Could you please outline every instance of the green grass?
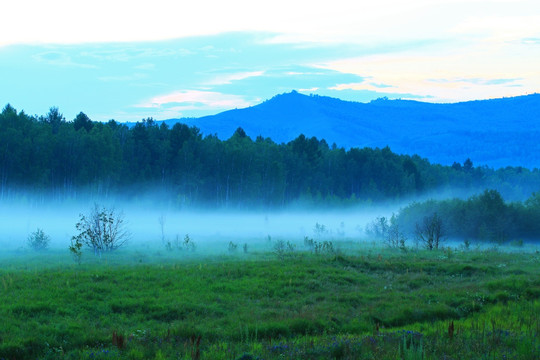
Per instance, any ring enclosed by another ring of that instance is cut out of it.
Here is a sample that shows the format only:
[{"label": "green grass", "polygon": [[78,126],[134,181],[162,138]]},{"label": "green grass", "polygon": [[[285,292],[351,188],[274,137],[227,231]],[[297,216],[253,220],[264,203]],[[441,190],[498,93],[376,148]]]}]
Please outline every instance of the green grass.
[{"label": "green grass", "polygon": [[[196,253],[180,256],[161,251],[120,250],[101,259],[85,253],[80,266],[72,262],[66,251],[3,257],[0,262],[0,359],[197,359],[374,359],[533,359],[540,358],[540,276],[540,255],[536,253],[509,253],[490,251],[411,251],[404,253],[383,249],[354,247],[339,255],[316,255],[298,251],[281,259],[269,252],[198,257]],[[113,331],[125,338],[123,346],[113,345]],[[449,337],[448,328],[452,320],[456,331]]]}]

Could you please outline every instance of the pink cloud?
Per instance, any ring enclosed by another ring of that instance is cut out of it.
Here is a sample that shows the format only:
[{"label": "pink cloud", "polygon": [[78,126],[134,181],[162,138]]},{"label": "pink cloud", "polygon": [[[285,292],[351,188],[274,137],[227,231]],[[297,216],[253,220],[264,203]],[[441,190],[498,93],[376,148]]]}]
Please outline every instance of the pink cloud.
[{"label": "pink cloud", "polygon": [[242,96],[209,91],[191,90],[182,90],[163,95],[156,96],[141,104],[137,105],[137,107],[149,108],[165,108],[176,107],[196,109],[223,109],[242,108],[251,106],[252,104],[242,97]]}]

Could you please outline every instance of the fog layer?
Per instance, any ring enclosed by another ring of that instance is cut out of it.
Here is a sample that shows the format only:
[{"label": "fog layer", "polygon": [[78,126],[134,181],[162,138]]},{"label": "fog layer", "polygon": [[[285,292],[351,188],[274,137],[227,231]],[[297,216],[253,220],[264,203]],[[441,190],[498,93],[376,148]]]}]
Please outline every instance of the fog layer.
[{"label": "fog layer", "polygon": [[[237,239],[244,242],[255,242],[279,237],[297,241],[302,241],[304,236],[315,237],[331,236],[335,238],[350,238],[359,239],[364,237],[365,226],[377,216],[391,214],[391,209],[376,208],[372,206],[329,211],[319,210],[259,211],[201,210],[173,210],[124,202],[104,204],[107,208],[114,208],[118,214],[123,214],[125,226],[131,234],[130,245],[153,244],[162,245],[163,240],[172,240],[177,237],[183,238],[187,234],[197,242],[210,240],[215,241]],[[28,236],[39,228],[49,235],[51,248],[67,248],[73,235],[78,234],[75,226],[81,214],[89,214],[94,206],[94,202],[89,201],[62,205],[49,205],[33,206],[21,204],[0,204],[0,243],[3,249],[25,249]]]}]

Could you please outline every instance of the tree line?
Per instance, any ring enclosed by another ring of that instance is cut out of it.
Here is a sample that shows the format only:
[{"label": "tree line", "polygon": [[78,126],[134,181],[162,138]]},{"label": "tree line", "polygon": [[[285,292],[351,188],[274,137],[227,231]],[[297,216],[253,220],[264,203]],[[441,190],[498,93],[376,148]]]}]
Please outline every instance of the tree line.
[{"label": "tree line", "polygon": [[438,225],[438,233],[450,238],[475,239],[501,243],[514,239],[537,239],[540,234],[540,193],[534,193],[524,201],[506,202],[498,191],[491,189],[465,199],[430,200],[423,202],[415,202],[402,209],[392,221],[406,234],[422,234],[419,227],[432,229],[426,223]]},{"label": "tree line", "polygon": [[178,206],[252,207],[256,206],[281,207],[297,203],[335,205],[384,200],[397,200],[447,189],[495,188],[509,198],[524,198],[537,190],[540,179],[539,169],[511,167],[496,170],[485,167],[475,167],[470,160],[448,166],[433,164],[420,156],[397,155],[388,148],[342,148],[334,144],[330,145],[323,139],[301,135],[289,142],[280,144],[261,136],[251,139],[240,127],[229,139],[221,140],[215,135],[203,135],[198,128],[179,123],[171,127],[148,118],[130,126],[111,120],[105,123],[93,121],[82,112],[69,122],[54,106],[45,116],[31,116],[7,104],[0,113],[0,199],[13,198],[23,193],[46,194],[58,199],[74,198],[89,194],[105,197],[120,193],[132,198],[151,191]]}]

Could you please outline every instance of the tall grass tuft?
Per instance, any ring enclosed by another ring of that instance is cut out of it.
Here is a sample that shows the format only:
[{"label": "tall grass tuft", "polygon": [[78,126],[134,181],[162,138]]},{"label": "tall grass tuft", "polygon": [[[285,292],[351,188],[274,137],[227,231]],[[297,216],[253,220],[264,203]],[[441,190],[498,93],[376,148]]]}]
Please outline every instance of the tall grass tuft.
[{"label": "tall grass tuft", "polygon": [[113,331],[112,338],[112,345],[118,348],[119,350],[124,348],[125,346],[125,339],[123,335],[121,334],[119,334],[115,331]]}]

